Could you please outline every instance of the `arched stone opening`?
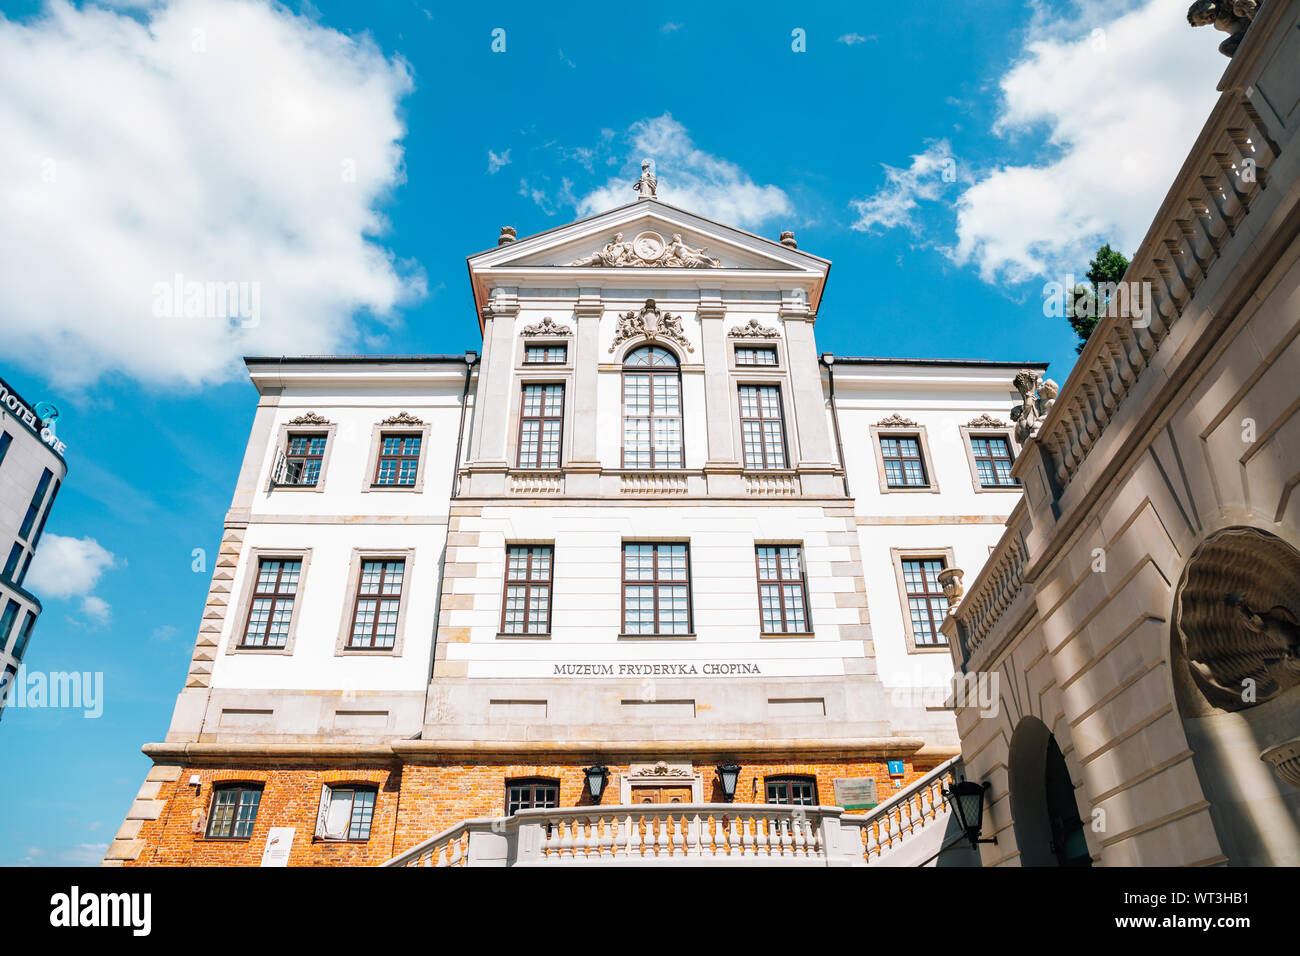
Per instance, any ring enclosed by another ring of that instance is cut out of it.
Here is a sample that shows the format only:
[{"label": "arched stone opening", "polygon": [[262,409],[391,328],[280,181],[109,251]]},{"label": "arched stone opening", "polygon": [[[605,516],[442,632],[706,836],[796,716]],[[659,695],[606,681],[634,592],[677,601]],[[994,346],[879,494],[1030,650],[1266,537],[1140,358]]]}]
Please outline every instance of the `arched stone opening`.
[{"label": "arched stone opening", "polygon": [[1021,865],[1031,867],[1090,866],[1092,862],[1067,765],[1059,745],[1048,727],[1036,717],[1026,716],[1017,724],[1011,740],[1008,766],[1011,809]]},{"label": "arched stone opening", "polygon": [[1230,527],[1209,535],[1189,558],[1175,593],[1171,641],[1171,675],[1184,731],[1220,845],[1230,865],[1300,865],[1300,787],[1288,781],[1294,756],[1300,749],[1300,551],[1277,536],[1255,528]]}]

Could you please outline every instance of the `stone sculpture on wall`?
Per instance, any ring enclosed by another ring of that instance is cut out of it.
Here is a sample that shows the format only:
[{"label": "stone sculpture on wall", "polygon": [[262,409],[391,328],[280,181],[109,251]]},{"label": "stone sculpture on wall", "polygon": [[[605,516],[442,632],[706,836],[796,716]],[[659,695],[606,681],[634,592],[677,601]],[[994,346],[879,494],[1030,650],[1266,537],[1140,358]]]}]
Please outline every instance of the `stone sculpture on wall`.
[{"label": "stone sculpture on wall", "polygon": [[1188,9],[1187,18],[1190,25],[1196,27],[1212,24],[1216,30],[1230,34],[1219,46],[1220,52],[1229,57],[1233,56],[1260,7],[1260,0],[1197,0]]},{"label": "stone sculpture on wall", "polygon": [[609,351],[612,354],[621,343],[637,338],[645,338],[651,341],[661,339],[671,341],[681,346],[688,352],[694,352],[693,348],[685,334],[680,316],[659,311],[653,298],[646,300],[644,307],[638,312],[630,311],[619,316],[618,325],[614,339]]},{"label": "stone sculpture on wall", "polygon": [[1038,428],[1047,417],[1060,389],[1053,380],[1043,378],[1040,372],[1033,370],[1022,370],[1014,377],[1013,384],[1021,396],[1021,403],[1011,409],[1010,416],[1016,424],[1016,438],[1022,444],[1037,433]]},{"label": "stone sculpture on wall", "polygon": [[630,242],[624,241],[624,234],[620,231],[600,250],[571,262],[570,266],[613,267],[645,267],[716,268],[721,267],[721,262],[716,258],[709,256],[705,248],[693,248],[684,243],[680,234],[674,234],[667,243],[659,233],[646,231],[639,234]]}]

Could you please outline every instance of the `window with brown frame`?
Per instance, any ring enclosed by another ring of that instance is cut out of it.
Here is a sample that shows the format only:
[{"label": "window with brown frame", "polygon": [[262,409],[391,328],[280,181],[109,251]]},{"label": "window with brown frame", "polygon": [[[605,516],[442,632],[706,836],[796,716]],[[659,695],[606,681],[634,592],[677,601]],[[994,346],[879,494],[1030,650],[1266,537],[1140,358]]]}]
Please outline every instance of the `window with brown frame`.
[{"label": "window with brown frame", "polygon": [[371,786],[323,786],[315,836],[319,840],[364,842],[369,838],[373,819],[377,789]]},{"label": "window with brown frame", "polygon": [[739,389],[740,411],[740,420],[745,467],[749,469],[782,469],[787,467],[780,388],[774,385],[741,385]]},{"label": "window with brown frame", "polygon": [[779,364],[776,346],[746,346],[736,345],[735,350],[735,360],[737,366],[775,366]]},{"label": "window with brown frame", "polygon": [[526,384],[522,387],[520,437],[517,462],[519,468],[559,468],[560,462],[563,422],[564,388],[563,384]]},{"label": "window with brown frame", "polygon": [[941,646],[947,643],[940,631],[940,626],[948,612],[949,603],[938,580],[938,573],[945,569],[945,560],[939,557],[927,558],[903,558],[901,562],[910,619],[914,641],[917,646]]},{"label": "window with brown frame", "polygon": [[564,364],[567,360],[567,344],[560,343],[552,344],[525,344],[524,364]]},{"label": "window with brown frame", "polygon": [[536,545],[508,546],[504,585],[502,623],[501,627],[504,634],[541,635],[550,633],[551,590],[553,559],[553,547]]},{"label": "window with brown frame", "polygon": [[219,784],[214,791],[206,836],[210,839],[248,839],[252,835],[263,789],[263,784]]},{"label": "window with brown frame", "polygon": [[914,435],[883,435],[879,437],[882,460],[885,469],[886,485],[890,488],[928,487],[929,483],[923,458],[919,437]]},{"label": "window with brown frame", "polygon": [[991,435],[970,435],[971,450],[981,486],[986,488],[1013,487],[1020,483],[1009,472],[1014,459],[1009,441],[1005,436]]},{"label": "window with brown frame", "polygon": [[628,469],[678,468],[683,466],[681,383],[678,361],[672,353],[658,346],[644,346],[630,352],[624,361],[623,382],[623,432],[622,465]]},{"label": "window with brown frame", "polygon": [[366,649],[390,649],[395,646],[405,566],[405,559],[362,559],[358,587],[348,647]]},{"label": "window with brown frame", "polygon": [[287,642],[301,570],[301,559],[260,558],[249,612],[240,647],[284,648]]},{"label": "window with brown frame", "polygon": [[685,543],[624,543],[623,548],[623,633],[630,635],[670,635],[691,633],[692,625],[690,586],[689,545]]},{"label": "window with brown frame", "polygon": [[555,779],[519,779],[506,781],[506,815],[514,815],[518,810],[540,808],[557,808],[559,804],[559,784]]},{"label": "window with brown frame", "polygon": [[765,777],[766,803],[799,806],[813,806],[817,804],[816,778],[808,776]]},{"label": "window with brown frame", "polygon": [[806,575],[800,546],[758,546],[755,553],[762,629],[764,633],[811,633],[807,603]]},{"label": "window with brown frame", "polygon": [[278,484],[290,486],[314,486],[319,482],[328,436],[324,433],[289,433],[287,437],[283,474]]},{"label": "window with brown frame", "polygon": [[378,486],[394,486],[401,487],[414,486],[418,475],[419,459],[422,440],[421,435],[406,433],[382,433],[374,483]]}]

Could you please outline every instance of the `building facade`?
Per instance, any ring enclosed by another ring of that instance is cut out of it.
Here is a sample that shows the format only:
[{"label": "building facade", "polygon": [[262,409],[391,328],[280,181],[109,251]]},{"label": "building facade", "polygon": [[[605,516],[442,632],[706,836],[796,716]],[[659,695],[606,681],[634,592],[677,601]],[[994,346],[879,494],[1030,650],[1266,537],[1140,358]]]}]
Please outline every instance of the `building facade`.
[{"label": "building facade", "polygon": [[1119,310],[1099,323],[1060,394],[1038,391],[1032,375],[1023,380],[1023,419],[1033,434],[1012,470],[1026,491],[1000,543],[945,626],[962,678],[995,690],[991,701],[955,700],[966,773],[989,786],[984,833],[998,841],[980,846],[984,865],[1300,865],[1300,587],[1300,276],[1300,1],[1270,0],[1224,44],[1236,52],[1218,85],[1221,94],[1123,280],[1151,290],[1147,311]]},{"label": "building facade", "polygon": [[0,716],[14,686],[41,609],[41,602],[23,585],[67,468],[63,455],[64,446],[53,430],[58,411],[44,405],[32,406],[0,379],[0,548],[5,556],[0,571]]},{"label": "building facade", "polygon": [[[379,864],[394,858],[517,861],[586,840],[628,845],[631,807],[640,807],[638,841],[664,826],[664,847],[762,840],[813,861],[865,861],[870,840],[859,819],[951,764],[960,746],[946,701],[952,668],[941,627],[948,610],[945,570],[980,568],[1021,496],[1011,469],[1020,450],[1008,415],[1016,372],[1044,365],[839,358],[818,353],[813,332],[830,262],[798,249],[792,234],[768,240],[662,203],[645,175],[634,203],[522,240],[507,226],[496,246],[467,260],[484,343],[480,355],[248,359],[259,401],[190,667],[166,738],[143,748],[155,763],[108,852],[106,864]],[[673,822],[670,807],[687,808],[706,823]]]}]

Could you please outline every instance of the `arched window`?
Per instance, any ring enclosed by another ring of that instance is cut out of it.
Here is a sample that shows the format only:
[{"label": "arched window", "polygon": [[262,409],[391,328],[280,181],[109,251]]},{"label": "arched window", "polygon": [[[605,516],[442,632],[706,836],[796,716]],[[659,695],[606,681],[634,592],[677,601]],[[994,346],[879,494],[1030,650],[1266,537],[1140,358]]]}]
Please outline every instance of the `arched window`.
[{"label": "arched window", "polygon": [[623,468],[635,469],[683,468],[681,393],[681,378],[677,359],[671,352],[659,346],[647,345],[631,351],[625,358],[623,376]]}]

